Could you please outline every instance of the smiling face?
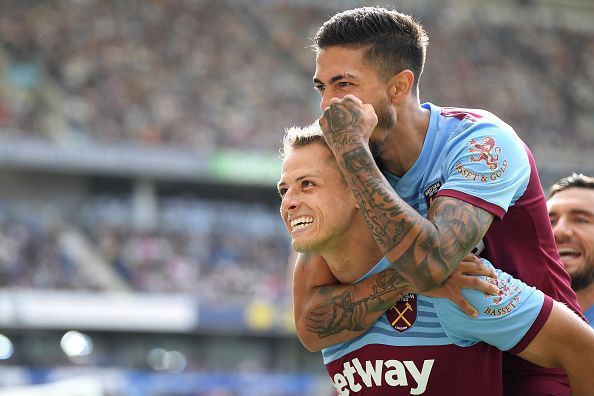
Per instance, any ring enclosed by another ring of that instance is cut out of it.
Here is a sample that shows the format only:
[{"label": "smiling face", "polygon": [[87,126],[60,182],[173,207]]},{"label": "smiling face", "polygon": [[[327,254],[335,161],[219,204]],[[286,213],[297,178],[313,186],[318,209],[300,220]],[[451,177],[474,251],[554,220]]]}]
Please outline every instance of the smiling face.
[{"label": "smiling face", "polygon": [[356,48],[337,46],[333,46],[319,50],[316,59],[316,71],[313,79],[315,87],[321,96],[320,108],[323,112],[329,105],[331,99],[335,97],[341,98],[349,94],[356,96],[364,103],[372,104],[378,117],[378,124],[371,137],[370,143],[372,154],[376,157],[380,154],[383,143],[389,130],[395,126],[395,117],[391,107],[391,103],[387,84],[381,80],[377,71],[373,66],[364,60],[365,48]]},{"label": "smiling face", "polygon": [[349,227],[355,217],[359,215],[354,196],[340,173],[329,149],[323,143],[317,142],[291,150],[284,160],[281,177],[278,183],[278,190],[282,199],[280,210],[285,225],[291,236],[293,249],[298,252],[308,252],[323,253],[340,247],[349,233]]},{"label": "smiling face", "polygon": [[547,206],[558,249],[561,259],[572,279],[572,286],[578,290],[594,282],[594,189],[574,187],[555,193],[548,201]]}]

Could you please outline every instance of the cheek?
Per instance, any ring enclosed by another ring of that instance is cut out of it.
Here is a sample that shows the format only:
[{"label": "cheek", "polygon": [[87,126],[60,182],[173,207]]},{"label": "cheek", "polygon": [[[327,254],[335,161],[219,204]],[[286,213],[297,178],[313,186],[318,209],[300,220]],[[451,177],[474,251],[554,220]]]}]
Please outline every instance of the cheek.
[{"label": "cheek", "polygon": [[581,234],[583,243],[583,247],[586,255],[589,261],[594,265],[594,227],[589,228],[591,229],[586,230]]}]

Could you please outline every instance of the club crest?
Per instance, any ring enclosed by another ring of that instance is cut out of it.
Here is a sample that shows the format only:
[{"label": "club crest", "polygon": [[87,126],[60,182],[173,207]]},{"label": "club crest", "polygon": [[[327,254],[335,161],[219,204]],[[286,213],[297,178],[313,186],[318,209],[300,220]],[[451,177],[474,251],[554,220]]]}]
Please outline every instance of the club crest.
[{"label": "club crest", "polygon": [[489,136],[487,136],[482,138],[480,143],[473,139],[469,140],[470,148],[467,150],[474,155],[469,157],[470,161],[477,162],[484,161],[487,167],[492,171],[496,170],[498,166],[499,155],[501,152],[501,147],[496,146],[496,140]]},{"label": "club crest", "polygon": [[410,293],[403,297],[393,306],[386,312],[388,321],[393,328],[400,332],[403,332],[412,327],[416,320],[417,316],[417,296]]}]

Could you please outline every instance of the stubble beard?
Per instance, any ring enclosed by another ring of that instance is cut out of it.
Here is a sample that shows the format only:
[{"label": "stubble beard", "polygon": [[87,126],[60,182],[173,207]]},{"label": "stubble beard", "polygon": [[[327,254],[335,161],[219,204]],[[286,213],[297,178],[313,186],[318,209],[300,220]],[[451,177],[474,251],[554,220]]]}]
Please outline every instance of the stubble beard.
[{"label": "stubble beard", "polygon": [[594,283],[594,262],[590,262],[584,269],[579,271],[574,274],[570,275],[571,279],[571,286],[575,291],[579,291],[586,288]]},{"label": "stubble beard", "polygon": [[382,139],[370,139],[369,146],[372,155],[375,159],[379,158],[383,150],[385,140],[387,136],[396,124],[396,119],[392,112],[389,104],[386,100],[382,100],[378,107],[377,113],[378,121],[374,134],[382,136]]}]

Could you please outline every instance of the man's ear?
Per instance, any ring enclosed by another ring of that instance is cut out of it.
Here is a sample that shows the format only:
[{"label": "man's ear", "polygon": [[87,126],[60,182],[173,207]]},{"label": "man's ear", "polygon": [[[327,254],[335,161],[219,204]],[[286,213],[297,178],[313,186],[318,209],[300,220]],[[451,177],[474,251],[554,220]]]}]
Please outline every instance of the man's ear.
[{"label": "man's ear", "polygon": [[391,103],[396,104],[401,104],[407,99],[413,88],[414,83],[415,79],[413,72],[409,69],[405,69],[392,77],[388,82],[388,93],[390,97]]}]

